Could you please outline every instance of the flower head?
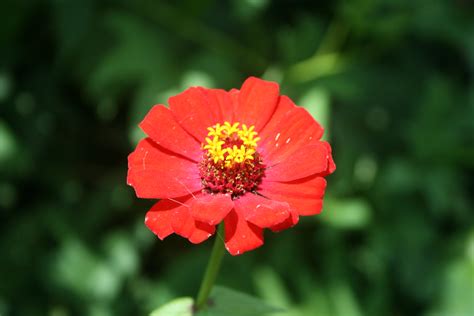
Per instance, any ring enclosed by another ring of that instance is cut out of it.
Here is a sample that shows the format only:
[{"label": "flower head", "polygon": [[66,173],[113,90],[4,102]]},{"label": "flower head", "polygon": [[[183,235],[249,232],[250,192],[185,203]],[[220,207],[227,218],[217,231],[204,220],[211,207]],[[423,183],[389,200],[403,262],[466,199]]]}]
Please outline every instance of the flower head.
[{"label": "flower head", "polygon": [[320,140],[324,130],[304,108],[298,107],[287,97],[279,94],[279,86],[275,83],[251,77],[244,82],[241,90],[224,90],[193,87],[169,99],[169,108],[159,104],[152,108],[140,125],[148,137],[139,142],[134,152],[129,155],[128,184],[134,187],[138,197],[160,199],[146,214],[145,223],[161,240],[174,232],[194,243],[200,243],[214,234],[216,225],[223,221],[225,225],[225,246],[232,255],[238,255],[263,245],[263,229],[278,231],[294,226],[298,222],[299,216],[317,215],[321,210],[326,182],[324,178],[335,170],[330,144]]}]

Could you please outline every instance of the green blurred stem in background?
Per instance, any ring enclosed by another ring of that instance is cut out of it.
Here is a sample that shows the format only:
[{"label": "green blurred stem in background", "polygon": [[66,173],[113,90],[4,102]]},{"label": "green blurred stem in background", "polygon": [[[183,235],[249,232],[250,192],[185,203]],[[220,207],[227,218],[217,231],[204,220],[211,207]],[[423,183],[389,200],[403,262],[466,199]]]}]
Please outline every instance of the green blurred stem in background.
[{"label": "green blurred stem in background", "polygon": [[224,223],[221,223],[218,228],[210,259],[203,279],[201,285],[196,301],[196,309],[200,310],[206,307],[207,301],[210,293],[218,274],[223,256],[224,256],[225,251],[223,238],[222,238],[224,231]]},{"label": "green blurred stem in background", "polygon": [[342,71],[347,64],[340,51],[346,40],[349,34],[349,28],[342,22],[336,18],[331,23],[328,27],[324,36],[317,50],[314,55],[307,59],[299,62],[290,67],[287,72],[288,81],[298,84],[311,81],[316,79],[322,77],[338,73]]}]

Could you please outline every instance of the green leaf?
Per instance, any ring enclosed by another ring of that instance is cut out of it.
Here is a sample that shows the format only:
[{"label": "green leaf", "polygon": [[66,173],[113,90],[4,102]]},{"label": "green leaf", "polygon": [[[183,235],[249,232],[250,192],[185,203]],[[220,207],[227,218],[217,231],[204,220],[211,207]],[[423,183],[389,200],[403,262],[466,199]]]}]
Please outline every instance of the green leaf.
[{"label": "green leaf", "polygon": [[150,316],[192,316],[193,314],[192,309],[194,300],[189,297],[183,297],[175,299],[170,302],[151,312]]},{"label": "green leaf", "polygon": [[354,292],[346,282],[336,282],[330,286],[328,293],[330,297],[333,302],[333,306],[334,312],[330,315],[349,316],[361,316],[362,314]]},{"label": "green leaf", "polygon": [[329,129],[330,107],[330,97],[329,93],[326,89],[316,86],[315,86],[302,96],[299,101],[299,104],[306,108],[309,112],[325,129],[325,133],[323,137],[324,141],[329,139]]},{"label": "green leaf", "polygon": [[0,162],[4,162],[8,159],[12,158],[17,150],[17,145],[14,134],[7,124],[2,120],[0,120]]},{"label": "green leaf", "polygon": [[325,210],[319,218],[332,226],[343,229],[359,229],[368,225],[371,220],[372,209],[366,200],[361,198],[345,199],[333,199],[327,198],[324,207]]},{"label": "green leaf", "polygon": [[194,302],[193,298],[187,297],[178,298],[170,302],[151,312],[150,316],[236,316],[262,316],[271,313],[284,311],[282,309],[270,305],[258,299],[246,294],[222,287],[215,286],[209,298],[210,306],[206,309],[193,314],[193,306]]},{"label": "green leaf", "polygon": [[256,269],[254,275],[255,284],[259,295],[260,296],[270,303],[275,303],[282,307],[286,308],[291,306],[291,301],[290,296],[279,273],[276,272],[274,268],[269,266],[266,266],[259,269]]},{"label": "green leaf", "polygon": [[210,307],[207,309],[198,313],[197,315],[202,316],[258,316],[267,315],[270,313],[281,312],[283,309],[272,306],[258,299],[243,293],[238,292],[224,287],[215,286],[210,296]]},{"label": "green leaf", "polygon": [[463,316],[472,315],[472,311],[474,311],[474,302],[473,298],[474,290],[474,230],[472,230],[470,235],[467,240],[466,245],[466,255],[455,259],[448,265],[444,271],[442,293],[440,298],[436,300],[436,304],[432,311],[426,315],[430,316],[443,315],[456,315]]}]

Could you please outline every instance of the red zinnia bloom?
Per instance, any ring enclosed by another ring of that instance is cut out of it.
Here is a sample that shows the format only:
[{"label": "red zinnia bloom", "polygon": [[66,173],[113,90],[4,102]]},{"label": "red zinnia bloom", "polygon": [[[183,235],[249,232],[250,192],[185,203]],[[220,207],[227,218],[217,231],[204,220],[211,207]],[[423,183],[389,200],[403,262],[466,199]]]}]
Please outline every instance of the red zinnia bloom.
[{"label": "red zinnia bloom", "polygon": [[251,77],[245,81],[240,91],[235,89],[229,91],[193,87],[169,99],[169,109],[163,105],[155,105],[139,125],[149,137],[140,141],[135,150],[128,158],[128,184],[134,187],[138,197],[160,199],[146,214],[145,223],[161,240],[174,232],[194,243],[199,243],[210,237],[215,231],[215,226],[223,220],[225,225],[225,246],[232,255],[238,255],[263,245],[263,228],[279,231],[293,226],[298,222],[299,216],[317,215],[321,210],[326,181],[323,177],[335,171],[330,144],[320,140],[324,130],[304,108],[296,106],[287,96],[279,95],[279,84]]}]

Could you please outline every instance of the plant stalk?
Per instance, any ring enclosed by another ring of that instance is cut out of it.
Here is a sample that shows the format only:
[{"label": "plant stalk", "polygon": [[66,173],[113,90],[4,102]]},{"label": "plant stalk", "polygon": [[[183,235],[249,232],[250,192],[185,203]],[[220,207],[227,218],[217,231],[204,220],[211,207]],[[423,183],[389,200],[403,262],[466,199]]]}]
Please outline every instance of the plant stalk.
[{"label": "plant stalk", "polygon": [[196,299],[195,310],[201,310],[207,307],[208,299],[210,293],[217,277],[220,268],[221,262],[225,253],[224,241],[223,240],[224,227],[224,223],[221,223],[218,228],[210,258]]}]

